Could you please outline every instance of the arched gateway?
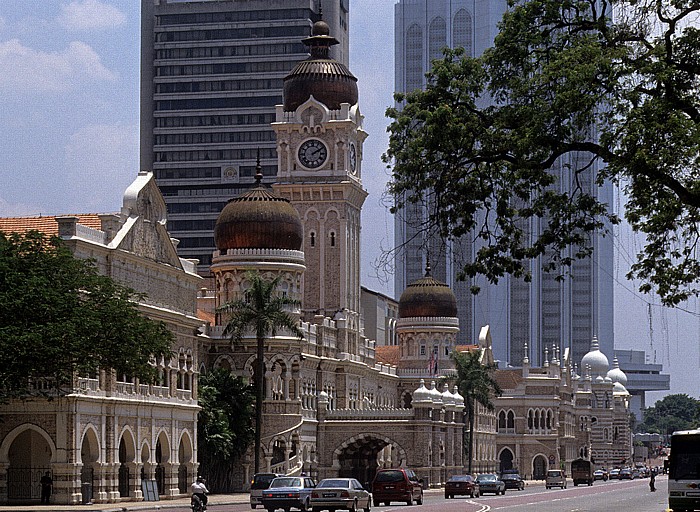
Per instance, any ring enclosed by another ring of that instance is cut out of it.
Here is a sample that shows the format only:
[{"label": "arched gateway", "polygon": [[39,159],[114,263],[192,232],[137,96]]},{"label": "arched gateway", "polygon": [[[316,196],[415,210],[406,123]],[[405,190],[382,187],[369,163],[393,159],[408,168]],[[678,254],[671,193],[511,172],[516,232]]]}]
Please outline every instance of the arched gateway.
[{"label": "arched gateway", "polygon": [[401,467],[406,465],[406,451],[394,441],[387,437],[376,433],[365,433],[352,437],[344,442],[333,453],[333,467],[338,473],[338,477],[350,477],[355,478],[363,484],[371,483],[378,468],[391,467]]}]

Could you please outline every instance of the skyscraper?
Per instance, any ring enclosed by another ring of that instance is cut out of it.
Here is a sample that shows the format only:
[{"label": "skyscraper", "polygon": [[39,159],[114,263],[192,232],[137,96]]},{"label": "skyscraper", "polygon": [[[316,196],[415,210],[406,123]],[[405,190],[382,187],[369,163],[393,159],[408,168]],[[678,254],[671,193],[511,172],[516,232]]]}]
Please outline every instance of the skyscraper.
[{"label": "skyscraper", "polygon": [[213,229],[216,218],[228,200],[254,185],[256,161],[259,155],[266,182],[273,182],[277,173],[277,147],[274,133],[270,125],[275,120],[275,105],[282,103],[282,80],[298,62],[310,54],[300,40],[310,35],[313,23],[322,17],[340,43],[332,49],[332,57],[347,65],[349,52],[348,28],[349,0],[156,0],[142,0],[141,91],[141,169],[153,170],[168,207],[168,230],[179,242],[178,251],[181,257],[199,259],[199,274],[207,275],[214,248]]},{"label": "skyscraper", "polygon": [[[402,212],[395,220],[395,245],[400,248],[396,261],[395,294],[399,295],[408,284],[421,276],[429,258],[433,276],[449,284],[457,297],[461,343],[470,343],[477,339],[480,326],[489,324],[493,333],[495,357],[504,363],[521,364],[526,342],[532,364],[541,364],[546,349],[551,350],[553,346],[570,349],[573,361],[579,361],[588,350],[593,336],[597,335],[603,352],[613,353],[613,263],[612,235],[605,237],[595,234],[593,241],[595,251],[592,258],[575,262],[571,269],[572,278],[559,282],[553,274],[542,273],[540,261],[532,261],[531,270],[533,278],[531,283],[506,277],[495,286],[478,278],[473,282],[460,282],[455,279],[461,262],[472,258],[474,247],[469,238],[446,244],[436,237],[424,236],[415,225],[426,216],[426,208],[417,206]],[[408,92],[425,86],[425,75],[433,59],[440,58],[444,47],[464,47],[467,55],[476,56],[492,45],[498,30],[498,24],[506,7],[506,0],[399,0],[395,8],[395,89],[399,92]],[[602,201],[612,205],[612,184],[599,188],[595,183],[596,168],[591,168],[580,176],[582,186],[586,187]],[[551,171],[560,174],[559,186],[565,189],[572,181],[572,175],[563,161]],[[481,291],[477,297],[469,291],[472,284],[480,285]],[[534,221],[531,230],[540,229]]]}]

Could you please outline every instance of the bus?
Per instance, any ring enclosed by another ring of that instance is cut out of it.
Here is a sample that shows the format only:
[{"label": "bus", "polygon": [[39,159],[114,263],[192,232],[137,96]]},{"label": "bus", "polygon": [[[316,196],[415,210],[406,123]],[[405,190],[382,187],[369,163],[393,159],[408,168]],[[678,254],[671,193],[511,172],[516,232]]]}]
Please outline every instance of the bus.
[{"label": "bus", "polygon": [[671,437],[671,447],[669,459],[669,477],[668,481],[669,507],[673,512],[682,512],[700,510],[700,429],[695,430],[679,431],[674,432]]}]

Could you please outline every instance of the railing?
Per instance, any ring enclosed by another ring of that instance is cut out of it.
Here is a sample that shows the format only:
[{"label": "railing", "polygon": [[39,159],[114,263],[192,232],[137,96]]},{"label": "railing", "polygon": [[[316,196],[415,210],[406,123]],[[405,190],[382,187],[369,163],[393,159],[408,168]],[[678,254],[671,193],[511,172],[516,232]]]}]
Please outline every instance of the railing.
[{"label": "railing", "polygon": [[48,467],[42,468],[15,468],[11,467],[7,469],[7,496],[9,500],[39,499],[41,495],[41,488],[40,479],[49,469]]},{"label": "railing", "polygon": [[343,420],[354,419],[360,420],[369,419],[383,419],[406,418],[412,418],[414,414],[414,409],[341,409],[327,412],[326,419],[345,419]]},{"label": "railing", "polygon": [[117,382],[116,385],[116,389],[118,393],[127,394],[135,394],[135,386],[133,383],[123,382]]},{"label": "railing", "polygon": [[178,388],[176,397],[182,400],[191,400],[192,398],[192,391],[190,390],[179,389]]},{"label": "railing", "polygon": [[96,242],[102,244],[104,244],[106,240],[106,233],[102,231],[91,228],[78,223],[75,226],[75,236],[79,237],[83,239]]}]

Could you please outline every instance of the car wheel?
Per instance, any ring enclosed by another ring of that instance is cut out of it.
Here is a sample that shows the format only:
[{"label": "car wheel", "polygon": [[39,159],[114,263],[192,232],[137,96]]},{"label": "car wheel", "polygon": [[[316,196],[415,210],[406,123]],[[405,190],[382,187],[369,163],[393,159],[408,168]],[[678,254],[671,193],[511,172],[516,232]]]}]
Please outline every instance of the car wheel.
[{"label": "car wheel", "polygon": [[373,503],[375,507],[379,507],[380,506],[380,502],[375,498],[373,501]]},{"label": "car wheel", "polygon": [[371,500],[368,496],[366,508],[363,509],[364,512],[370,512],[371,508],[370,506]]},{"label": "car wheel", "polygon": [[310,502],[308,498],[306,500],[302,502],[301,511],[304,512],[309,512],[310,508]]},{"label": "car wheel", "polygon": [[390,501],[385,501],[384,504],[384,506],[388,506],[390,505]]},{"label": "car wheel", "polygon": [[422,490],[421,492],[418,499],[416,501],[418,505],[422,505],[423,503],[423,495]]},{"label": "car wheel", "polygon": [[251,509],[256,509],[257,505],[255,504],[251,504]]},{"label": "car wheel", "polygon": [[445,499],[450,499],[450,495],[446,494],[445,495]]}]

